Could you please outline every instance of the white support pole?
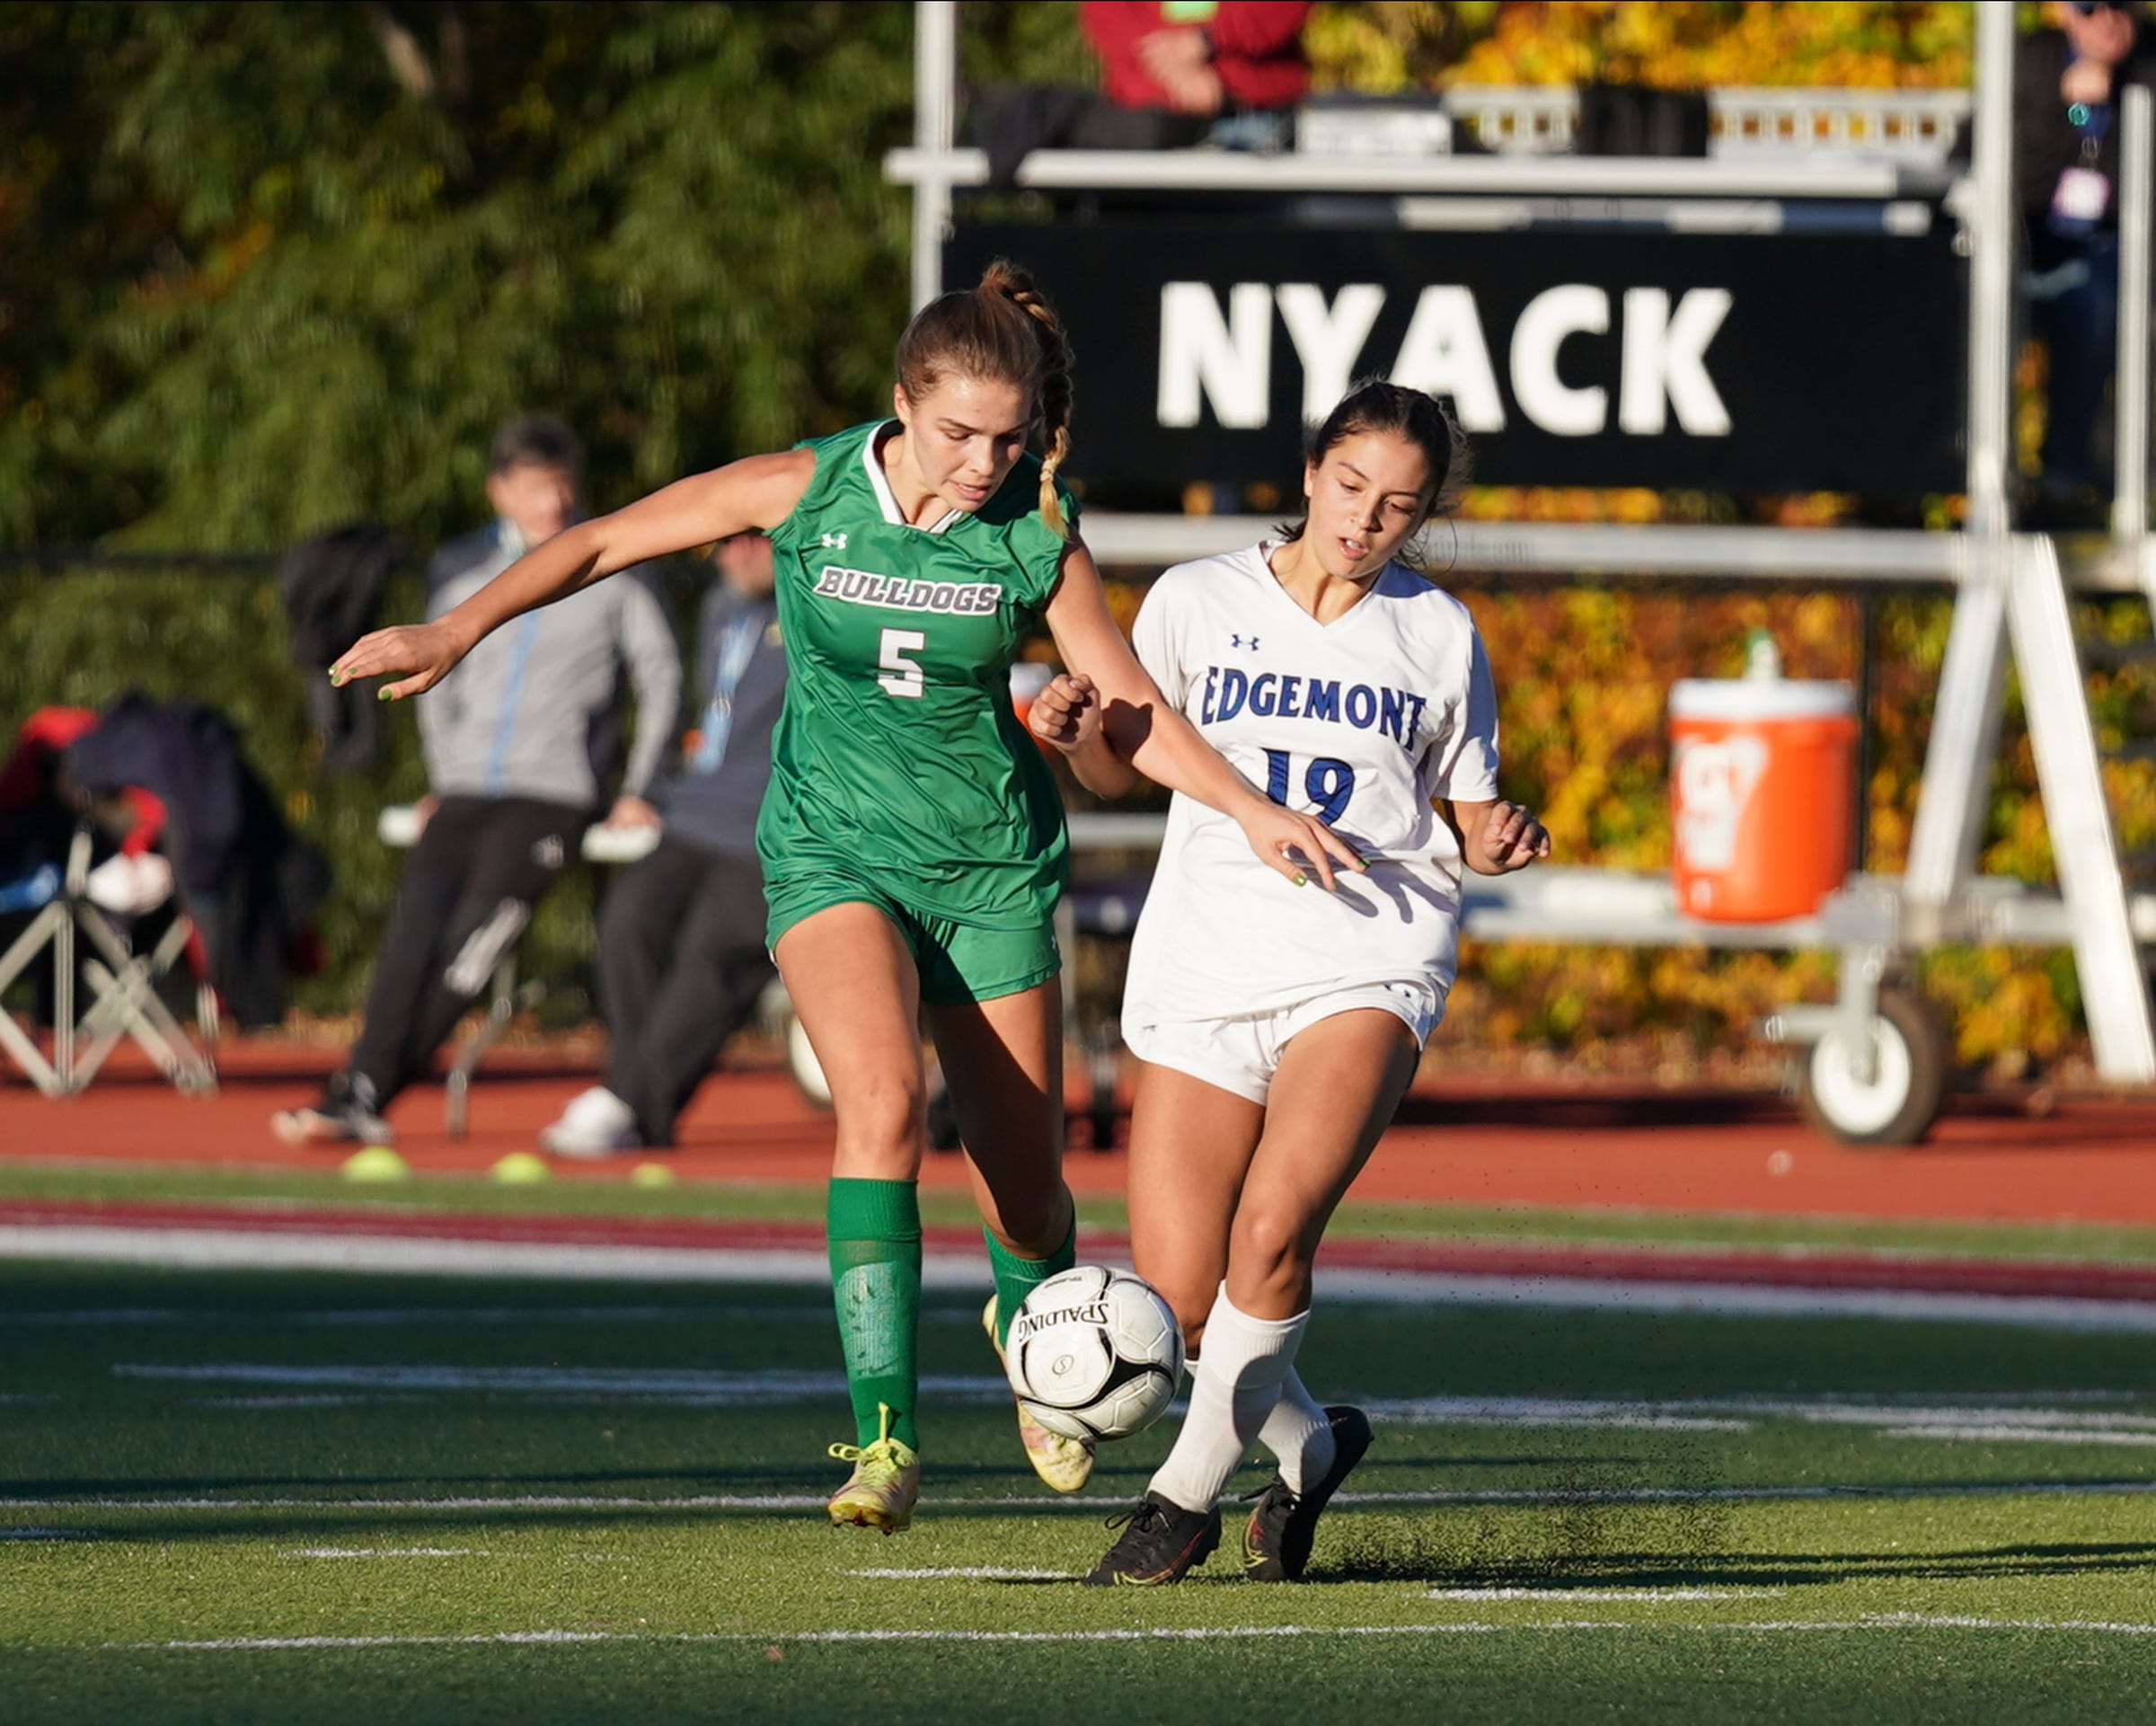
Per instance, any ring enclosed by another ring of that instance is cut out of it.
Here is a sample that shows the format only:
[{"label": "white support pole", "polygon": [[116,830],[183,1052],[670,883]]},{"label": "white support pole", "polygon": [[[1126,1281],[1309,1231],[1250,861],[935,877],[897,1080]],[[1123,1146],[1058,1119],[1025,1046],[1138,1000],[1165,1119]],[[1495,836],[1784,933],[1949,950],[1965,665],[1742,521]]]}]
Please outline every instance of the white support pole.
[{"label": "white support pole", "polygon": [[2149,991],[2135,941],[2055,546],[2047,536],[2019,538],[2009,589],[2009,618],[2040,789],[2098,1071],[2114,1082],[2145,1083],[2156,1078],[2156,1027],[2152,1027]]},{"label": "white support pole", "polygon": [[2116,382],[2116,483],[2111,525],[2114,539],[2137,547],[2147,532],[2151,393],[2149,365],[2152,208],[2152,96],[2146,86],[2128,83],[2122,96],[2119,288]]},{"label": "white support pole", "polygon": [[1980,538],[2007,533],[2006,482],[2011,465],[2010,394],[2014,213],[2012,197],[2012,102],[2016,46],[2013,6],[2003,4],[1976,6],[1976,49],[1971,264],[1970,392],[1967,465],[1970,531]]},{"label": "white support pole", "polygon": [[[938,159],[947,158],[955,145],[958,43],[956,0],[918,0],[914,8],[916,34],[915,75],[915,146]],[[942,173],[928,172],[915,181],[913,204],[911,279],[913,308],[917,310],[941,292],[941,246],[950,222],[951,182]]]},{"label": "white support pole", "polygon": [[1972,567],[1956,602],[1912,836],[1905,884],[1913,938],[1925,942],[1973,871],[2000,727],[2006,646],[2004,592],[2010,564],[2006,479],[2010,465],[2013,236],[2011,143],[2015,29],[2012,5],[1977,5],[1975,133],[1968,225],[1971,238],[1967,479]]}]

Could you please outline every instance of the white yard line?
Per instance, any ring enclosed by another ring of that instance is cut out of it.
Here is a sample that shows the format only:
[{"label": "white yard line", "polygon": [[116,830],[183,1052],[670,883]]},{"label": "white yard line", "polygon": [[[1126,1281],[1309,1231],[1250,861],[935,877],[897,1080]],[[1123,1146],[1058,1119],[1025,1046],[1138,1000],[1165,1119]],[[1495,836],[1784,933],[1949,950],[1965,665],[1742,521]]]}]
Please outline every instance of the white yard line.
[{"label": "white yard line", "polygon": [[1033,1570],[990,1566],[953,1566],[921,1568],[871,1568],[851,1571],[844,1574],[870,1579],[902,1580],[967,1580],[1047,1581],[1076,1580],[1077,1571]]},{"label": "white yard line", "polygon": [[[821,1249],[726,1249],[452,1240],[292,1231],[0,1225],[0,1256],[177,1266],[332,1270],[388,1273],[816,1287],[828,1283],[828,1261]],[[1730,1316],[1861,1316],[1908,1321],[1978,1323],[2139,1333],[2156,1332],[2156,1301],[1666,1282],[1548,1276],[1513,1277],[1321,1268],[1317,1278],[1322,1298],[1396,1305],[1489,1305]],[[931,1251],[923,1261],[924,1288],[979,1290],[987,1286],[977,1257]]]},{"label": "white yard line", "polygon": [[1467,1589],[1431,1589],[1427,1598],[1439,1600],[1467,1601],[1542,1601],[1548,1602],[1642,1603],[1710,1601],[1781,1597],[1787,1590],[1780,1589],[1534,1589],[1507,1587]]},{"label": "white yard line", "polygon": [[1878,1614],[1852,1619],[1793,1620],[1683,1624],[1655,1620],[1532,1620],[1513,1624],[1471,1621],[1394,1625],[1282,1624],[1218,1627],[1141,1627],[1038,1632],[942,1629],[874,1629],[656,1633],[545,1630],[464,1635],[411,1635],[259,1637],[112,1642],[93,1645],[113,1651],[277,1651],[420,1647],[586,1645],[595,1643],[700,1644],[758,1644],[782,1651],[787,1644],[907,1643],[1062,1644],[1224,1642],[1308,1638],[1399,1638],[1474,1634],[1630,1631],[1655,1633],[1819,1633],[1923,1630],[2015,1631],[2138,1637],[2156,1635],[2156,1623],[2081,1620],[2005,1619],[1912,1614]]},{"label": "white yard line", "polygon": [[[1869,1429],[1883,1437],[1948,1442],[2046,1443],[2156,1447],[2156,1414],[2090,1406],[2011,1405],[1997,1399],[1945,1406],[1913,1395],[1901,1400],[1860,1401],[1835,1394],[1818,1398],[1659,1399],[1443,1396],[1365,1400],[1362,1404],[1375,1420],[1394,1425],[1744,1433],[1772,1419]],[[186,1365],[119,1363],[110,1369],[119,1378],[199,1385],[261,1387],[254,1393],[194,1398],[202,1405],[270,1412],[405,1403],[429,1395],[464,1394],[536,1399],[553,1404],[600,1403],[722,1409],[831,1401],[844,1394],[844,1376],[829,1371],[498,1367],[386,1364],[303,1366],[284,1363],[212,1362]],[[923,1393],[948,1402],[992,1407],[1008,1398],[1005,1382],[992,1375],[946,1375],[923,1378]]]},{"label": "white yard line", "polygon": [[[1373,1506],[1483,1505],[1545,1506],[1718,1502],[2105,1497],[2156,1495],[2156,1480],[2067,1482],[2048,1480],[1919,1484],[1764,1484],[1747,1486],[1550,1489],[1510,1488],[1339,1492],[1331,1502]],[[716,1511],[821,1511],[826,1495],[772,1493],[652,1496],[541,1495],[402,1497],[231,1497],[182,1496],[126,1498],[108,1496],[0,1497],[0,1511],[221,1511],[303,1510],[358,1513],[395,1511],[497,1513],[514,1510]],[[1118,1501],[1105,1496],[1055,1498],[1035,1493],[924,1500],[923,1516],[941,1509],[1097,1515]]]},{"label": "white yard line", "polygon": [[[0,1330],[56,1327],[116,1328],[214,1325],[259,1329],[305,1328],[384,1328],[446,1324],[527,1328],[545,1324],[678,1323],[701,1324],[788,1323],[829,1324],[833,1314],[829,1302],[795,1306],[757,1306],[748,1304],[553,1306],[390,1306],[316,1310],[172,1308],[84,1308],[0,1313]],[[978,1303],[967,1306],[923,1307],[922,1322],[978,1326]]]}]

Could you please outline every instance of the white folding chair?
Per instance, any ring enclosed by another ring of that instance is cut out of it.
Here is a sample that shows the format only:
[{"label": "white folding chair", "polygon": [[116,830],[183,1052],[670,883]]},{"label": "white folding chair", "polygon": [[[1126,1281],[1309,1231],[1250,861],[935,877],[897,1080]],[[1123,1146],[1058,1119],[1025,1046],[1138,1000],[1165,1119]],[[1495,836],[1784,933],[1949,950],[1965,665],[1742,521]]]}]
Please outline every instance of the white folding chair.
[{"label": "white folding chair", "polygon": [[[91,1083],[121,1040],[130,1038],[144,1049],[163,1075],[185,1094],[210,1094],[217,1088],[213,1057],[190,1036],[163,1001],[158,987],[187,952],[195,926],[184,912],[175,909],[170,925],[147,951],[137,952],[128,938],[127,925],[94,898],[89,831],[77,830],[59,886],[0,958],[0,995],[49,948],[53,966],[53,1051],[50,1060],[7,1013],[0,1013],[0,1045],[46,1096],[57,1097],[78,1093]],[[219,1024],[215,992],[204,978],[196,983],[198,1023],[205,1043],[214,1048]],[[77,975],[93,996],[77,1017]]]}]

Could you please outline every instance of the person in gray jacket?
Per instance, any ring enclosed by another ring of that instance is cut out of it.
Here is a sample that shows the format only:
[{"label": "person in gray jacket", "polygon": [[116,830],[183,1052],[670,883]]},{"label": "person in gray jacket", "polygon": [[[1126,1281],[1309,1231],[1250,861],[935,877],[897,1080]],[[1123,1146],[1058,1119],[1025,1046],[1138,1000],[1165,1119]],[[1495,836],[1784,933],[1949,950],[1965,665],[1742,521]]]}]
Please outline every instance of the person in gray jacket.
[{"label": "person in gray jacket", "polygon": [[765,943],[766,909],[754,832],[771,771],[773,735],[786,683],[786,663],[773,597],[774,565],[769,537],[755,532],[722,541],[714,555],[719,576],[703,603],[695,640],[701,713],[686,740],[679,767],[655,793],[666,823],[657,848],[615,879],[600,914],[597,945],[601,1003],[610,1038],[605,1083],[585,1090],[540,1137],[542,1147],[558,1155],[594,1158],[675,1144],[676,1120],[728,1040],[753,1017],[760,995],[776,973]]},{"label": "person in gray jacket", "polygon": [[[579,846],[583,831],[598,815],[619,738],[624,668],[637,701],[634,738],[607,825],[656,828],[660,817],[645,795],[677,725],[681,673],[677,646],[648,570],[625,581],[597,583],[490,636],[418,705],[430,792],[420,806],[423,823],[383,943],[359,1033],[344,1064],[313,1105],[275,1115],[272,1130],[288,1142],[392,1142],[384,1111],[421,1073],[526,926],[535,904]],[[439,616],[532,547],[578,518],[581,451],[573,435],[555,419],[535,413],[508,422],[492,445],[486,491],[499,516],[490,527],[443,547],[429,570],[429,616]]]}]

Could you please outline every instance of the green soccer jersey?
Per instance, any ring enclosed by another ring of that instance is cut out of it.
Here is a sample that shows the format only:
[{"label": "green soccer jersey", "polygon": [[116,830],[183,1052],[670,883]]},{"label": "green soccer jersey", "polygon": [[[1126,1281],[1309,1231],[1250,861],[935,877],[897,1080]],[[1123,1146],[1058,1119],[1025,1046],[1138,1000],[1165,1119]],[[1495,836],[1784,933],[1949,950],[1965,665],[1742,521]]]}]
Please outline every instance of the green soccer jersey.
[{"label": "green soccer jersey", "polygon": [[888,421],[865,424],[814,442],[816,474],[798,506],[772,534],[790,675],[756,838],[770,895],[812,872],[861,878],[918,912],[991,929],[1035,927],[1050,914],[1065,875],[1066,845],[1059,795],[1045,762],[1013,710],[1007,672],[1024,633],[1055,590],[1064,546],[1038,514],[1038,458],[1024,455],[997,492],[976,512],[953,511],[926,527],[905,522],[877,455]]}]

